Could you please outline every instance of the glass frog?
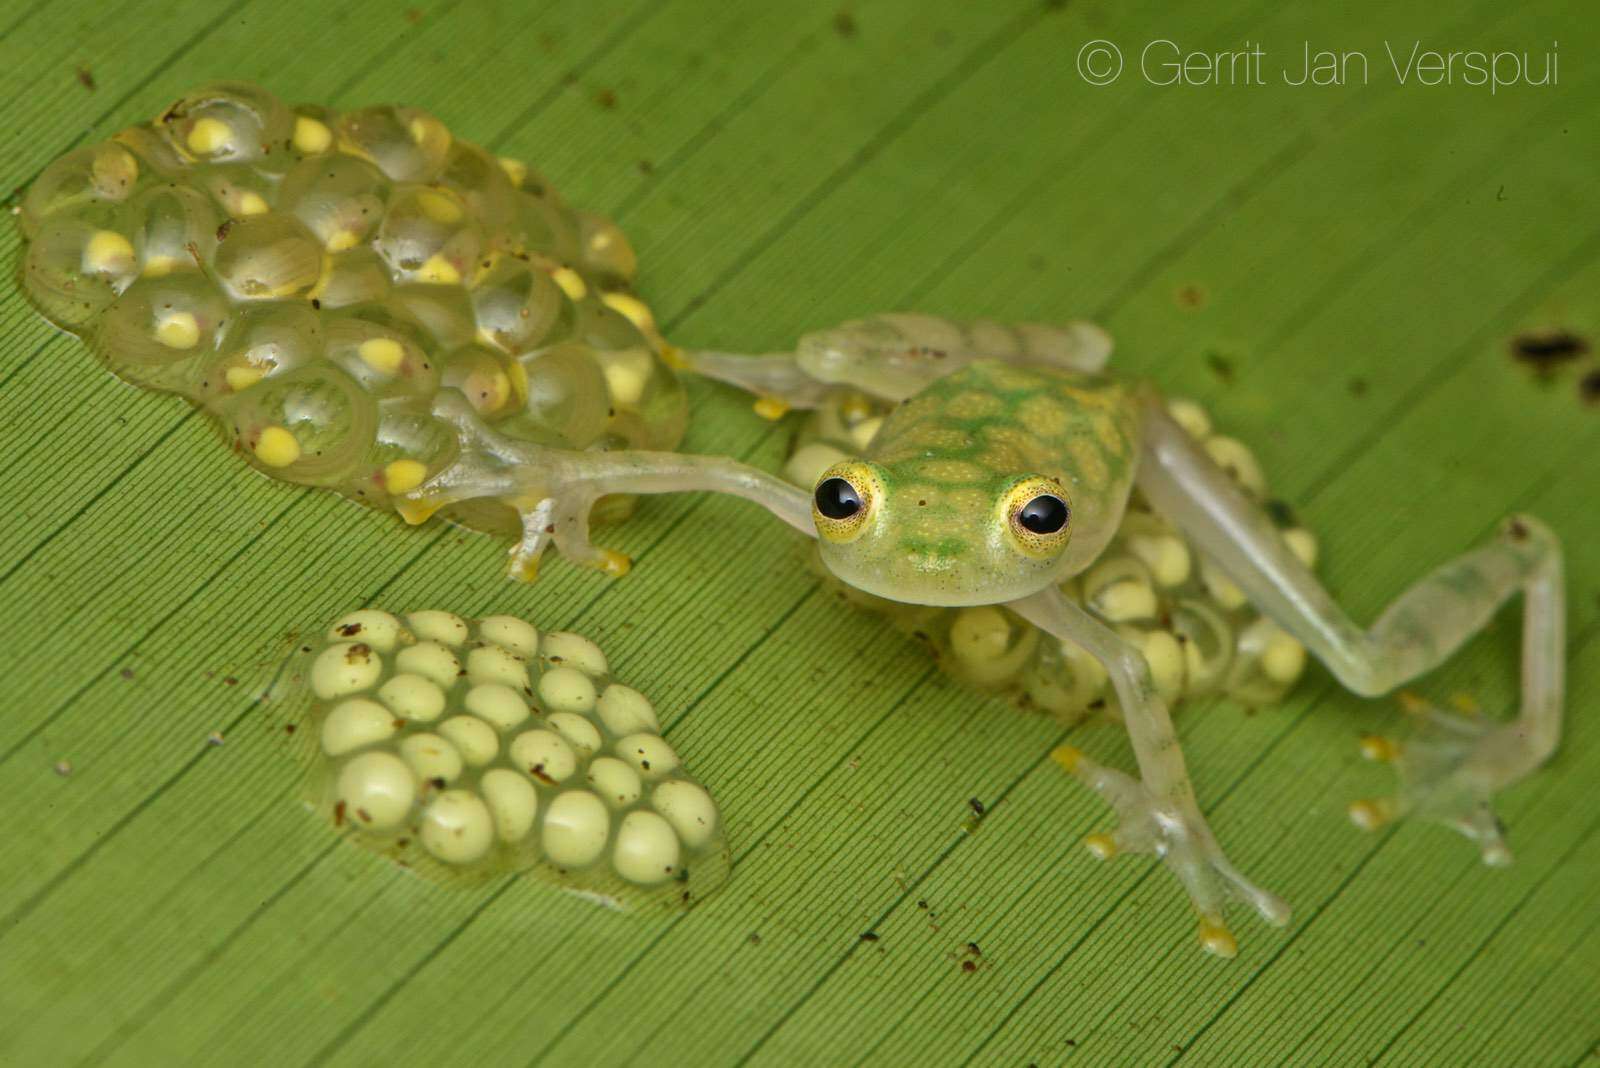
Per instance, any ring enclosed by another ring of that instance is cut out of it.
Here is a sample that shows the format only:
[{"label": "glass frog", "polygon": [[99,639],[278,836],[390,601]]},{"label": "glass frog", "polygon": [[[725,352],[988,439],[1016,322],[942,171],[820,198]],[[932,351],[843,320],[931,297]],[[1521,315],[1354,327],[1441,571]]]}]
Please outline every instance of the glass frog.
[{"label": "glass frog", "polygon": [[[1065,749],[1056,758],[1114,808],[1119,826],[1086,842],[1097,855],[1146,851],[1161,856],[1196,904],[1204,947],[1233,954],[1223,906],[1242,900],[1276,924],[1289,910],[1230,864],[1200,811],[1168,713],[1180,695],[1209,689],[1267,701],[1293,679],[1307,648],[1354,692],[1380,695],[1442,662],[1516,592],[1524,595],[1523,709],[1505,725],[1428,710],[1416,739],[1367,747],[1398,764],[1399,794],[1351,807],[1365,827],[1409,813],[1444,820],[1478,841],[1488,862],[1510,859],[1489,804],[1493,793],[1530,773],[1554,751],[1561,724],[1564,616],[1560,548],[1549,530],[1531,517],[1511,517],[1492,541],[1424,577],[1365,630],[1352,622],[1314,579],[1305,531],[1279,531],[1251,492],[1247,452],[1198,439],[1194,409],[1168,406],[1151,385],[1103,373],[1111,344],[1097,327],[951,323],[921,315],[882,315],[802,337],[793,352],[757,356],[680,350],[663,339],[632,285],[637,263],[625,238],[609,220],[567,207],[536,172],[462,140],[420,108],[381,105],[341,114],[311,104],[290,108],[259,87],[227,82],[190,92],[156,118],[51,163],[23,197],[24,288],[52,321],[83,336],[116,374],[144,388],[178,393],[211,414],[246,462],[278,480],[329,488],[419,524],[434,515],[516,536],[510,573],[531,580],[548,546],[573,562],[620,575],[630,561],[591,542],[590,522],[615,517],[635,494],[709,490],[745,497],[818,542],[821,565],[864,597],[954,617],[937,639],[976,652],[974,682],[1005,683],[1058,712],[1090,702],[1097,684],[1110,687],[1133,745],[1137,778]],[[688,416],[676,370],[702,374],[754,392],[760,413],[860,410],[852,456],[832,457],[807,490],[728,458],[675,453]],[[1141,568],[1164,590],[1192,548],[1206,598],[1174,601],[1170,628],[1150,629]],[[992,670],[1015,659],[1020,675]]]},{"label": "glass frog", "polygon": [[[752,356],[667,350],[670,360],[755,392],[764,415],[822,406],[841,395],[864,397],[888,411],[856,454],[827,465],[807,491],[730,459],[641,452],[611,453],[580,471],[496,441],[499,474],[480,483],[461,478],[425,483],[410,495],[425,505],[517,490],[540,498],[559,521],[552,536],[558,550],[582,564],[601,555],[587,540],[587,510],[601,494],[710,490],[746,497],[817,540],[821,563],[835,578],[869,596],[916,607],[1002,607],[1105,672],[1138,763],[1136,775],[1105,766],[1072,747],[1052,756],[1113,809],[1117,825],[1084,841],[1093,854],[1154,853],[1178,879],[1198,913],[1201,946],[1225,958],[1237,952],[1224,907],[1241,901],[1274,926],[1288,922],[1289,908],[1231,864],[1197,802],[1149,650],[1074,597],[1072,581],[1092,571],[1137,508],[1170,523],[1247,600],[1358,695],[1382,695],[1441,664],[1515,594],[1524,595],[1522,709],[1501,723],[1427,707],[1409,741],[1368,740],[1365,752],[1396,764],[1400,785],[1395,797],[1352,804],[1351,818],[1369,829],[1406,814],[1446,822],[1476,842],[1489,865],[1510,861],[1491,797],[1541,766],[1559,743],[1563,699],[1564,599],[1561,550],[1553,532],[1532,516],[1510,516],[1490,541],[1442,565],[1396,598],[1369,628],[1355,624],[1318,582],[1300,549],[1226,469],[1229,459],[1195,440],[1193,411],[1168,405],[1152,384],[1103,372],[1110,342],[1086,323],[1057,328],[955,323],[920,315],[885,315],[810,335],[790,354]],[[522,552],[543,549],[538,531]]]}]

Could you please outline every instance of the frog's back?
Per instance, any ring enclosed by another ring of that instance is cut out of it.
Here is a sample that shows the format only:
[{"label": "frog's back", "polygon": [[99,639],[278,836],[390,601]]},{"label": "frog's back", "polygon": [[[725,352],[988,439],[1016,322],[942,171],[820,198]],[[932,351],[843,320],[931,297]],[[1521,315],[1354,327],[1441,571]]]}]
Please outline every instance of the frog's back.
[{"label": "frog's back", "polygon": [[934,487],[981,486],[987,492],[1023,473],[1055,478],[1066,491],[1075,517],[1072,555],[1079,567],[1089,563],[1116,529],[1133,484],[1140,441],[1139,398],[1142,384],[1122,378],[995,361],[979,361],[936,381],[892,411],[870,446],[867,458]]},{"label": "frog's back", "polygon": [[[980,361],[936,381],[895,409],[871,444],[869,458],[888,465],[925,461],[936,464],[968,463],[990,472],[1030,472],[1054,477],[1068,475],[1061,467],[1076,459],[1087,488],[1115,483],[1122,467],[1130,468],[1138,443],[1137,384],[1104,374],[1085,374],[1044,367],[1021,366],[997,361]],[[1103,473],[1090,454],[1107,464]]]}]

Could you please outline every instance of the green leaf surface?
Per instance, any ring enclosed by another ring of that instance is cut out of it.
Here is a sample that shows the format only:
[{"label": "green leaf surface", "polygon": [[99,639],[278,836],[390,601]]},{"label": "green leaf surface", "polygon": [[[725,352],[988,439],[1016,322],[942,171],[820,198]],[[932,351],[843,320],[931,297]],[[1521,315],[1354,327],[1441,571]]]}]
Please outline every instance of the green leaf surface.
[{"label": "green leaf surface", "polygon": [[[1035,320],[1095,316],[1118,338],[1115,365],[1207,403],[1323,540],[1322,576],[1359,619],[1517,508],[1549,521],[1569,549],[1570,729],[1554,762],[1502,802],[1518,863],[1494,872],[1446,830],[1408,824],[1366,837],[1346,824],[1344,803],[1388,787],[1354,743],[1395,720],[1393,702],[1354,699],[1317,669],[1282,707],[1253,714],[1223,702],[1186,708],[1179,726],[1203,803],[1237,864],[1296,907],[1287,930],[1242,923],[1235,963],[1201,955],[1179,890],[1146,858],[1098,865],[1075,844],[1107,814],[1045,757],[1063,737],[1110,762],[1130,759],[1114,727],[1065,727],[956,689],[907,641],[818,588],[792,535],[744,504],[695,498],[653,500],[606,538],[637,561],[619,582],[550,562],[536,587],[502,580],[503,545],[471,533],[398,521],[252,474],[181,401],[127,388],[34,315],[13,285],[0,294],[0,789],[11,803],[0,867],[0,1062],[7,1064],[1015,1064],[1095,1063],[1576,1064],[1600,1043],[1600,731],[1592,714],[1600,693],[1600,408],[1579,399],[1592,356],[1544,381],[1508,357],[1509,340],[1526,329],[1600,331],[1600,23],[1582,0],[1467,0],[1451,5],[1019,0],[737,4],[707,0],[466,1],[18,3],[0,31],[7,190],[68,149],[153,115],[185,88],[220,76],[260,82],[291,101],[421,104],[468,138],[536,163],[575,204],[614,214],[640,250],[643,292],[680,344],[776,350],[805,329],[888,308]],[[362,603],[525,616],[592,635],[664,710],[668,736],[721,801],[737,868],[724,890],[668,920],[608,914],[527,879],[467,891],[433,885],[338,843],[295,802],[299,776],[271,691],[295,635]],[[1386,52],[1425,48],[1559,52],[1557,85],[1398,85]],[[789,438],[729,391],[695,383],[689,448],[777,465]],[[1418,688],[1440,700],[1465,691],[1496,715],[1516,702],[1516,618],[1511,614]],[[1154,86],[1138,67],[1142,46],[1162,38],[1201,52],[1261,45],[1263,84]],[[1287,86],[1305,44],[1368,55],[1368,84]],[[1076,57],[1096,37],[1119,44],[1128,66],[1112,86],[1087,85]],[[4,228],[0,254],[15,265],[20,237]],[[969,798],[990,814],[968,833]]]}]

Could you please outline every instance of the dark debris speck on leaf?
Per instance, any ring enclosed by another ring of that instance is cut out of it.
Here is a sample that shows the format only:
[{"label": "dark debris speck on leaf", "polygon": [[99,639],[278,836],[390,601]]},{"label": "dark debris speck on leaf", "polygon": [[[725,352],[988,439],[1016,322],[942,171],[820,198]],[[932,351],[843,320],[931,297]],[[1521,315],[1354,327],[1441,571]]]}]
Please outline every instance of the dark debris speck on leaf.
[{"label": "dark debris speck on leaf", "polygon": [[1552,331],[1524,333],[1514,338],[1510,345],[1513,358],[1527,366],[1539,375],[1549,375],[1560,367],[1588,353],[1590,349],[1589,343],[1583,338],[1567,330],[1560,329]]},{"label": "dark debris speck on leaf", "polygon": [[833,25],[835,32],[842,38],[848,39],[854,37],[859,29],[852,13],[847,10],[841,10],[835,14]]},{"label": "dark debris speck on leaf", "polygon": [[1231,384],[1235,378],[1235,370],[1233,362],[1225,355],[1217,350],[1208,350],[1203,356],[1207,367],[1218,380],[1226,384]]},{"label": "dark debris speck on leaf", "polygon": [[1274,498],[1267,501],[1265,505],[1265,510],[1275,525],[1281,528],[1293,527],[1297,525],[1295,513],[1289,504],[1281,499]]}]

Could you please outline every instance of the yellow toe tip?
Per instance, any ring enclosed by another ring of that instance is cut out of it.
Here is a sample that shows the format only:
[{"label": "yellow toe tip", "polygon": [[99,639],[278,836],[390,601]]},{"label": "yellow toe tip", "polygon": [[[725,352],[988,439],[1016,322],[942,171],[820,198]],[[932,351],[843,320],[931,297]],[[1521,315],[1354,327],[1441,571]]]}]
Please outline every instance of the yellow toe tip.
[{"label": "yellow toe tip", "polygon": [[1110,835],[1098,833],[1086,836],[1083,841],[1084,847],[1098,859],[1104,861],[1109,860],[1116,856],[1118,851],[1115,841]]},{"label": "yellow toe tip", "polygon": [[773,397],[761,397],[753,405],[754,411],[763,418],[773,421],[783,418],[790,410],[790,406],[780,399]]},{"label": "yellow toe tip", "polygon": [[602,550],[597,565],[599,570],[613,577],[620,577],[626,575],[631,569],[631,558],[624,554],[609,550]]},{"label": "yellow toe tip", "polygon": [[1067,745],[1061,745],[1053,750],[1050,755],[1051,759],[1067,772],[1072,773],[1076,771],[1083,757],[1082,751],[1075,746]]},{"label": "yellow toe tip", "polygon": [[401,498],[394,501],[395,510],[408,525],[420,525],[432,517],[438,511],[438,506],[415,500]]},{"label": "yellow toe tip", "polygon": [[1385,801],[1375,800],[1359,800],[1350,804],[1347,811],[1350,820],[1358,828],[1368,831],[1375,831],[1390,822],[1392,818],[1390,807]]},{"label": "yellow toe tip", "polygon": [[1502,842],[1483,847],[1481,854],[1482,861],[1487,867],[1500,868],[1507,867],[1513,863],[1513,856],[1507,847]]},{"label": "yellow toe tip", "polygon": [[1225,923],[1218,919],[1207,918],[1201,920],[1198,929],[1198,939],[1201,946],[1206,952],[1223,959],[1232,959],[1237,956],[1238,948],[1236,939]]},{"label": "yellow toe tip", "polygon": [[1399,746],[1391,739],[1377,735],[1366,735],[1361,738],[1359,745],[1361,754],[1366,760],[1383,763],[1391,763],[1399,757]]},{"label": "yellow toe tip", "polygon": [[531,560],[515,560],[509,566],[507,572],[509,577],[515,581],[532,584],[538,579],[540,565],[539,560],[536,558]]}]

